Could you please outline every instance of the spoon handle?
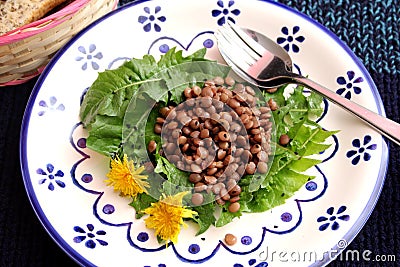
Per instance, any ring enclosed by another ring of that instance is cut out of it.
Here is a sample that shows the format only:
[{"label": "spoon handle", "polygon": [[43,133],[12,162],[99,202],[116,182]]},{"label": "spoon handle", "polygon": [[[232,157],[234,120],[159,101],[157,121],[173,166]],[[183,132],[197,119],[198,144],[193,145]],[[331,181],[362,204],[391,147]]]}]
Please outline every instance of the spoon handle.
[{"label": "spoon handle", "polygon": [[371,111],[366,108],[361,106],[356,103],[349,100],[337,94],[313,81],[307,78],[301,77],[293,77],[292,79],[297,83],[302,85],[319,93],[330,101],[335,103],[354,115],[361,119],[383,135],[398,145],[400,145],[400,124]]}]

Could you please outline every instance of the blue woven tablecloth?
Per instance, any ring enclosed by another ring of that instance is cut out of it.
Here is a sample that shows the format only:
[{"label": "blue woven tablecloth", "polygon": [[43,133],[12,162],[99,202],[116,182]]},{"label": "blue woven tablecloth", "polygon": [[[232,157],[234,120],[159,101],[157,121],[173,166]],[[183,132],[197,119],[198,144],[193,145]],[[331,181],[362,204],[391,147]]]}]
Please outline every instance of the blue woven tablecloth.
[{"label": "blue woven tablecloth", "polygon": [[[58,247],[42,227],[33,210],[26,195],[20,170],[19,159],[19,133],[24,110],[30,94],[36,80],[35,79],[23,85],[0,88],[0,250],[0,266],[77,266],[74,262]],[[280,0],[280,2],[298,10],[324,25],[333,32],[351,48],[364,64],[377,86],[383,101],[387,116],[400,123],[400,102],[399,98],[400,90],[400,0],[375,1],[371,0],[358,1],[352,0]],[[400,266],[400,255],[399,251],[400,243],[400,148],[390,144],[390,160],[385,185],[376,207],[367,223],[360,233],[347,249],[361,251],[370,250],[373,255],[395,255],[397,262],[342,261],[337,259],[330,266]],[[133,1],[121,0],[120,4],[124,4]],[[127,263],[127,266],[135,266],[134,263]]]}]

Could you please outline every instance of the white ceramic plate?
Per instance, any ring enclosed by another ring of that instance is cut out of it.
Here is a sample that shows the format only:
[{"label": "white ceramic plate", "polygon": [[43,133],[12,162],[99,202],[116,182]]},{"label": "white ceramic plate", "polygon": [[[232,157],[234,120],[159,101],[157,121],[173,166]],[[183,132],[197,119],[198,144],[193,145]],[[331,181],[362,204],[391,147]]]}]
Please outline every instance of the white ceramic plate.
[{"label": "white ceramic plate", "polygon": [[[85,148],[86,132],[81,127],[78,115],[82,94],[96,78],[99,71],[116,67],[125,59],[150,53],[157,56],[174,46],[192,52],[202,47],[208,47],[207,58],[221,60],[213,34],[227,19],[270,36],[288,50],[298,70],[342,95],[379,113],[384,114],[382,103],[373,82],[363,66],[347,47],[330,32],[310,19],[284,6],[266,1],[245,0],[229,1],[206,0],[198,1],[172,0],[156,1],[139,1],[115,11],[93,24],[73,38],[54,58],[39,79],[30,99],[23,122],[21,137],[21,164],[27,192],[38,217],[55,241],[77,262],[86,266],[116,266],[128,264],[132,266],[187,266],[192,265],[238,267],[242,266],[325,265],[355,237],[371,213],[384,181],[388,153],[386,145],[381,136],[350,115],[334,106],[326,103],[326,112],[319,123],[326,129],[341,131],[329,140],[333,147],[320,156],[326,160],[310,172],[318,177],[308,183],[283,205],[261,214],[248,214],[223,228],[211,229],[201,236],[195,236],[195,227],[182,230],[178,244],[166,247],[158,244],[152,232],[145,227],[143,221],[134,219],[134,210],[128,206],[129,200],[120,197],[104,184],[108,159]],[[232,233],[239,238],[236,245],[227,248],[222,241],[226,233]]]}]

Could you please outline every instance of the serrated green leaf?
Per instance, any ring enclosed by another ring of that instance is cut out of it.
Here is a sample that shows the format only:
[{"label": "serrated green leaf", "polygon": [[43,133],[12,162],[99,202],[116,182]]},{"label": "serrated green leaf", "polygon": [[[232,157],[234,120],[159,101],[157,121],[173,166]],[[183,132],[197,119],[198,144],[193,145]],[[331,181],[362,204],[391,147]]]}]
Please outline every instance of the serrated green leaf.
[{"label": "serrated green leaf", "polygon": [[287,196],[291,196],[295,192],[300,189],[300,187],[304,185],[310,177],[309,175],[304,174],[288,169],[290,168],[286,168],[281,171],[277,177],[274,177],[274,181],[278,189]]},{"label": "serrated green leaf", "polygon": [[[272,176],[278,173],[290,163],[291,161],[299,159],[299,156],[293,151],[287,148],[277,145],[277,146],[274,158],[269,170],[268,175],[268,176]],[[264,185],[266,184],[263,181]]]},{"label": "serrated green leaf", "polygon": [[144,56],[142,60],[134,59],[125,63],[116,70],[109,70],[99,73],[98,77],[86,93],[86,94],[81,105],[80,114],[81,119],[85,126],[88,126],[95,121],[97,115],[103,115],[114,117],[122,117],[133,93],[147,78],[157,66],[153,56]]},{"label": "serrated green leaf", "polygon": [[216,207],[214,202],[211,202],[211,203],[204,205],[193,207],[192,209],[198,213],[193,218],[193,219],[199,226],[199,230],[197,231],[196,236],[201,234],[205,232],[209,229],[210,226],[215,225],[216,219],[213,213],[214,213]]},{"label": "serrated green leaf", "polygon": [[[301,155],[305,156],[309,156],[317,154],[328,149],[331,145],[329,144],[324,144],[316,143],[311,141],[306,144],[305,148],[301,149],[300,151]],[[317,153],[316,152],[316,151],[320,151]]]},{"label": "serrated green leaf", "polygon": [[280,86],[277,90],[277,91],[273,93],[269,93],[266,91],[263,92],[264,97],[267,102],[269,99],[273,99],[277,104],[280,107],[284,107],[286,103],[285,96],[284,98],[284,93],[286,86]]},{"label": "serrated green leaf", "polygon": [[157,145],[156,152],[158,152],[161,147],[161,137],[160,135],[155,133],[154,130],[155,124],[156,126],[156,120],[158,116],[159,118],[159,111],[162,106],[163,105],[156,105],[151,111],[148,117],[145,128],[145,140],[146,148],[151,140],[155,141]]},{"label": "serrated green leaf", "polygon": [[320,160],[303,157],[301,158],[293,161],[289,164],[286,166],[291,170],[297,172],[304,172],[308,170],[310,168],[320,163],[322,161]]},{"label": "serrated green leaf", "polygon": [[91,124],[91,134],[87,137],[86,142],[86,146],[91,149],[100,153],[105,154],[108,156],[112,156],[114,152],[118,151],[121,144],[122,126],[122,119],[118,118],[111,118],[107,116],[98,116],[96,121]]},{"label": "serrated green leaf", "polygon": [[323,108],[321,108],[321,105],[323,101],[323,97],[320,95],[316,93],[313,93],[309,95],[307,99],[308,105],[309,114],[309,118],[315,118],[315,119],[321,116],[323,112]]},{"label": "serrated green leaf", "polygon": [[166,175],[167,179],[162,185],[162,193],[165,193],[167,195],[174,195],[180,192],[185,191],[190,191],[195,186],[189,181],[189,177],[190,173],[181,170],[177,168],[174,164],[170,163],[167,159],[163,157],[158,154],[155,155],[157,165],[153,171],[157,173]]},{"label": "serrated green leaf", "polygon": [[[280,198],[281,193],[276,190],[269,190],[265,188],[260,188],[258,191],[254,192],[252,200],[246,203],[246,208],[251,212],[263,212],[272,208],[276,206],[280,205],[284,203],[284,200],[281,200],[281,196]],[[241,206],[243,206],[242,203]]]},{"label": "serrated green leaf", "polygon": [[323,129],[322,128],[318,134],[314,136],[313,141],[317,143],[322,143],[326,142],[327,139],[335,134],[339,132],[340,131],[328,131]]},{"label": "serrated green leaf", "polygon": [[221,227],[233,221],[234,218],[239,218],[242,214],[243,213],[239,210],[238,212],[234,212],[234,213],[228,211],[228,209],[227,209],[230,203],[229,204],[227,203],[223,209],[215,224],[216,227]]},{"label": "serrated green leaf", "polygon": [[295,151],[301,156],[308,156],[321,153],[323,151],[329,148],[330,144],[321,143],[327,141],[325,140],[336,132],[328,132],[324,130],[319,126],[314,128],[305,126],[305,123],[303,123],[297,128],[297,132],[291,141],[291,145],[294,151]]},{"label": "serrated green leaf", "polygon": [[253,192],[258,190],[266,178],[266,175],[254,174],[256,175],[252,175],[252,178],[248,187],[249,192]]}]

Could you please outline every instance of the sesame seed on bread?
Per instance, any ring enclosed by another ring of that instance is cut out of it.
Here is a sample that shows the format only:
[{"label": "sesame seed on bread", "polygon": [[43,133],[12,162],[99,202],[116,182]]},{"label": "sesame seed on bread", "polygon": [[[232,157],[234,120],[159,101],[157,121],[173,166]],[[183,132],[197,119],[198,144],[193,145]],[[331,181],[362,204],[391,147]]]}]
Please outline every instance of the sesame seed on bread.
[{"label": "sesame seed on bread", "polygon": [[12,30],[40,19],[44,17],[47,13],[67,0],[0,0],[0,36]]}]

